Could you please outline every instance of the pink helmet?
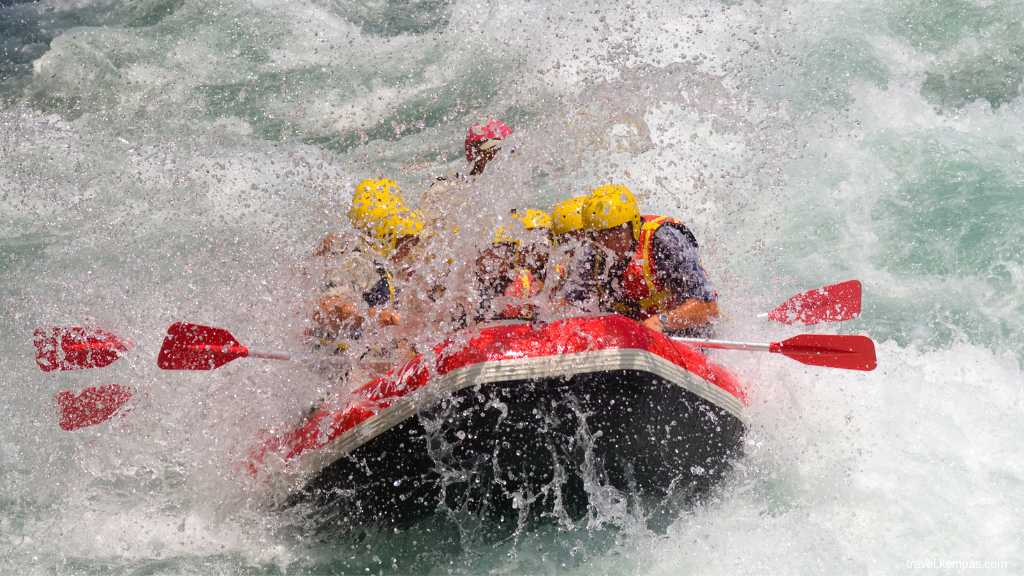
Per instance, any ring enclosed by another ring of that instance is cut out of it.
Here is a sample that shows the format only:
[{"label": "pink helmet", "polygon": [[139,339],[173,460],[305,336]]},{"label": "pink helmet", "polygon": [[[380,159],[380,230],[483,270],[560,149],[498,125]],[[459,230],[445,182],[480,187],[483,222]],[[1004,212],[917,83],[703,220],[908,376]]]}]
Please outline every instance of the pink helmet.
[{"label": "pink helmet", "polygon": [[512,134],[512,130],[508,125],[501,121],[496,119],[491,119],[485,124],[479,124],[471,126],[468,130],[465,142],[465,148],[467,161],[471,162],[475,159],[478,149],[484,150],[494,147],[501,140]]}]

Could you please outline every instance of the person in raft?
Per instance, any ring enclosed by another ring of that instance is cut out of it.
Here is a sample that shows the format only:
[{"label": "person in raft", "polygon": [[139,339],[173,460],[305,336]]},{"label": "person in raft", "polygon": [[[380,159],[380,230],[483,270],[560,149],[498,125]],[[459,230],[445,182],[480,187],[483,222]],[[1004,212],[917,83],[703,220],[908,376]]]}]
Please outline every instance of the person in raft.
[{"label": "person in raft", "polygon": [[[445,207],[448,213],[454,216],[461,214],[461,210],[470,208],[469,203],[473,202],[466,187],[470,186],[472,179],[459,171],[445,176],[437,177],[419,197],[419,205],[425,209],[424,215],[428,228],[444,228],[437,223],[447,219],[445,214],[438,213],[441,207]],[[512,134],[512,128],[500,120],[491,119],[486,122],[469,127],[464,143],[465,157],[470,166],[468,176],[479,176],[498,155],[506,138]]]},{"label": "person in raft", "polygon": [[619,312],[641,322],[652,330],[680,335],[709,336],[719,313],[717,297],[699,260],[698,244],[694,235],[681,221],[665,216],[641,215],[635,198],[627,186],[619,184],[606,184],[593,189],[581,210],[584,226],[596,251],[593,282],[589,289],[597,291],[599,304],[603,310]]},{"label": "person in raft", "polygon": [[469,175],[474,176],[482,174],[489,162],[496,158],[506,138],[512,134],[512,129],[503,121],[491,118],[488,122],[471,126],[467,131],[467,135],[464,142],[464,146],[467,162],[472,163]]},{"label": "person in raft", "polygon": [[543,290],[544,274],[549,248],[548,232],[551,224],[550,216],[545,212],[534,209],[512,210],[512,222],[498,227],[489,246],[482,250],[475,263],[476,285],[478,303],[475,321],[484,321],[498,319],[532,319],[536,314],[536,307],[527,301]]},{"label": "person in raft", "polygon": [[549,213],[536,209],[529,208],[525,209],[513,209],[510,214],[516,222],[518,252],[522,271],[532,279],[527,282],[543,283],[546,278],[546,272],[551,250],[551,235],[552,219]]},{"label": "person in raft", "polygon": [[578,269],[577,259],[586,253],[587,231],[583,228],[582,209],[589,196],[584,195],[571,198],[558,203],[551,210],[550,242],[551,246],[548,268],[547,280],[551,287],[552,299],[561,306],[570,302],[566,295],[573,290],[569,282],[569,274]]},{"label": "person in raft", "polygon": [[474,181],[499,154],[503,141],[513,132],[509,126],[500,120],[492,119],[484,123],[471,126],[468,130],[464,144],[466,158],[469,163],[469,174],[455,172],[432,180],[429,187],[417,196],[417,203],[424,222],[423,245],[424,259],[422,272],[435,287],[432,296],[436,300],[442,298],[448,286],[454,282],[451,278],[455,256],[466,242],[458,237],[461,227],[458,222],[467,214],[473,213],[485,196],[480,190],[474,188]]},{"label": "person in raft", "polygon": [[343,247],[337,235],[328,235],[315,253],[322,256],[341,256],[339,262],[329,270],[312,316],[313,328],[307,334],[316,338],[320,347],[333,347],[344,352],[363,334],[368,319],[374,320],[379,327],[397,325],[401,319],[395,308],[396,298],[400,290],[398,285],[415,259],[412,254],[424,225],[418,214],[407,209],[395,181],[384,179],[365,179],[356,186],[348,218],[354,230],[359,233],[360,241],[354,246]]}]

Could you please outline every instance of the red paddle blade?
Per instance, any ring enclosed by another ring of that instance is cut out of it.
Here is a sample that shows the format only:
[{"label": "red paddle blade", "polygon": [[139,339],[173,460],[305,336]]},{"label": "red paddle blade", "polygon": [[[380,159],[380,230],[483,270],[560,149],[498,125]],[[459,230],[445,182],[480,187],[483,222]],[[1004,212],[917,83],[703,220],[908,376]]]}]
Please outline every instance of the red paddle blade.
[{"label": "red paddle blade", "polygon": [[779,353],[805,364],[855,370],[870,371],[877,366],[874,342],[866,336],[848,335],[828,335],[806,334],[790,338],[782,342],[772,342],[768,351]]},{"label": "red paddle blade", "polygon": [[71,392],[66,390],[58,393],[55,397],[60,417],[59,424],[63,430],[70,431],[89,426],[97,425],[110,419],[132,396],[132,392],[129,387],[113,384],[86,388],[76,396]]},{"label": "red paddle blade", "polygon": [[237,358],[247,356],[248,348],[242,345],[226,330],[218,328],[179,322],[170,326],[158,356],[157,365],[164,370],[213,370]]},{"label": "red paddle blade", "polygon": [[57,370],[68,371],[73,370],[104,367],[114,362],[130,349],[131,344],[111,333],[101,329],[76,326],[37,328],[34,332],[34,344],[37,350],[36,359],[39,368],[45,372]]},{"label": "red paddle blade", "polygon": [[822,322],[836,322],[849,320],[859,316],[861,309],[862,286],[858,280],[850,280],[796,295],[768,313],[768,318],[784,324],[800,323],[810,325]]}]

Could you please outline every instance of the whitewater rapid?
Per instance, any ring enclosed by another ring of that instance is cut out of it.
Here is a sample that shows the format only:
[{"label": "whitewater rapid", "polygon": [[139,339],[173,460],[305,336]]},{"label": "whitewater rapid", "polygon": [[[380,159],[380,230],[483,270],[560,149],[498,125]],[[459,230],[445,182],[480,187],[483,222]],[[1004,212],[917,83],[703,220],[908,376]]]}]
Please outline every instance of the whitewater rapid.
[{"label": "whitewater rapid", "polygon": [[[5,573],[306,574],[334,573],[883,574],[1011,574],[1023,572],[1024,460],[1018,445],[1024,433],[1024,345],[1024,99],[1024,2],[901,2],[559,3],[421,0],[413,2],[121,0],[0,2],[0,544],[0,571]],[[717,354],[751,384],[751,429],[735,474],[710,501],[686,513],[661,535],[621,518],[619,527],[530,533],[499,545],[459,545],[452,535],[371,535],[362,543],[321,541],[302,532],[302,520],[270,509],[236,466],[259,433],[288,425],[335,384],[312,368],[241,362],[211,373],[165,373],[153,363],[164,332],[177,319],[222,326],[256,349],[296,349],[314,284],[306,273],[308,253],[324,233],[339,228],[351,189],[364,176],[396,178],[412,203],[433,178],[461,168],[465,126],[492,114],[513,124],[515,153],[486,173],[467,229],[483,228],[514,206],[548,206],[606,180],[629,184],[649,212],[676,214],[695,230],[726,315],[721,334],[745,340],[783,338],[794,330],[766,324],[755,315],[801,290],[848,278],[863,280],[866,306],[860,320],[819,330],[869,334],[878,342],[879,369],[867,374],[813,369],[783,359]],[[136,342],[127,358],[103,370],[42,374],[34,364],[30,337],[35,326],[94,322]],[[53,394],[108,383],[132,385],[137,391],[128,411],[108,424],[68,434],[57,427]]]}]

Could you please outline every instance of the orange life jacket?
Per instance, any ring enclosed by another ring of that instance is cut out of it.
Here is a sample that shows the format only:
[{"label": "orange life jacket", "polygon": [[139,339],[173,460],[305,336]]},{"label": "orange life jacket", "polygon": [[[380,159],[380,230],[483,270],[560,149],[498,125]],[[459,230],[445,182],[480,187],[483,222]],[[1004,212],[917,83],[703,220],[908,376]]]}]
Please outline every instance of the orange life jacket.
[{"label": "orange life jacket", "polygon": [[[671,292],[663,287],[655,275],[654,256],[652,252],[653,238],[656,231],[665,224],[675,225],[686,228],[681,222],[666,216],[645,215],[641,217],[642,222],[640,236],[638,240],[636,250],[624,272],[621,281],[625,301],[616,304],[616,308],[625,313],[632,315],[639,315],[644,318],[665,312],[674,304]],[[686,229],[687,235],[693,235]]]},{"label": "orange life jacket", "polygon": [[557,263],[552,266],[552,268],[555,274],[556,278],[559,282],[564,282],[568,276],[568,271],[567,266],[561,263]]},{"label": "orange life jacket", "polygon": [[[516,278],[505,290],[504,295],[507,297],[525,301],[539,293],[542,286],[541,282],[537,282],[532,273],[527,268],[522,268],[516,273]],[[532,317],[535,310],[534,306],[525,302],[522,304],[508,304],[500,316],[505,319]]]}]

